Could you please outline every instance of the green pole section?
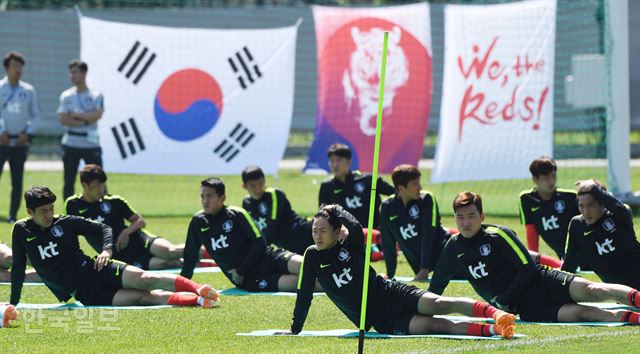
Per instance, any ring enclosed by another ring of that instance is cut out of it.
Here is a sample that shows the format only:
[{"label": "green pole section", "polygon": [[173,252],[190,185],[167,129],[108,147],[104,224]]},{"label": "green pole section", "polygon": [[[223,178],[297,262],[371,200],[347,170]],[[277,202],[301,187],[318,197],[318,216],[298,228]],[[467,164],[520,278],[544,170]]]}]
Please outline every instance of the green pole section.
[{"label": "green pole section", "polygon": [[369,214],[367,229],[368,228],[365,256],[364,276],[363,283],[361,309],[359,338],[358,349],[358,353],[362,353],[364,348],[364,338],[366,317],[367,301],[368,296],[370,259],[372,240],[373,220],[374,220],[376,193],[378,174],[378,167],[383,106],[387,56],[388,38],[389,32],[385,31],[383,43],[379,93],[378,102],[378,111],[376,123],[376,131],[374,149],[374,154],[372,174],[372,181]]}]

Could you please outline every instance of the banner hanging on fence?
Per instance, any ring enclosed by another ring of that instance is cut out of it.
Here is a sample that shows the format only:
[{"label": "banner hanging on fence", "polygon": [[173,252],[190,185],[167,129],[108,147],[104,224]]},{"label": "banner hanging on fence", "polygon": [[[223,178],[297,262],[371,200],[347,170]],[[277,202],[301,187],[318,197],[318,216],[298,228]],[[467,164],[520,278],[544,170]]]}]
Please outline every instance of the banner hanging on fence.
[{"label": "banner hanging on fence", "polygon": [[390,172],[397,165],[403,163],[417,164],[421,155],[428,123],[432,86],[431,71],[432,59],[429,6],[425,3],[412,5],[377,8],[342,8],[313,6],[318,56],[318,100],[315,135],[305,170],[329,170],[326,153],[331,144],[340,143],[348,145],[353,151],[352,168],[367,171],[372,169],[379,91],[379,76],[382,54],[383,32],[389,31],[389,39],[379,166],[381,172]]},{"label": "banner hanging on fence", "polygon": [[105,169],[110,172],[169,174],[237,174],[248,164],[258,164],[268,173],[275,173],[284,153],[291,125],[297,26],[264,30],[222,30],[173,28],[110,22],[80,16],[81,56],[89,65],[88,86],[105,94],[105,112],[98,125]]},{"label": "banner hanging on fence", "polygon": [[553,94],[556,2],[552,0],[544,0],[495,5],[445,5],[445,44],[443,88],[439,134],[434,167],[431,178],[432,182],[525,178],[531,177],[527,167],[533,159],[542,155],[551,156],[553,151]]}]

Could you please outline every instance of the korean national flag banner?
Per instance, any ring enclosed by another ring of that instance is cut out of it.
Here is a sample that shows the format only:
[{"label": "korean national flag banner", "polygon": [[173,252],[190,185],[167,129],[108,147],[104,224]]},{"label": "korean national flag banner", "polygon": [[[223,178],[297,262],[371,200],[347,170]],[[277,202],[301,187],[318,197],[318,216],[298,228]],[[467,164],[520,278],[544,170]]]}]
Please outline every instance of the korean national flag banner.
[{"label": "korean national flag banner", "polygon": [[284,153],[290,129],[292,113],[297,26],[263,30],[220,30],[161,27],[113,22],[81,17],[81,57],[89,64],[88,86],[103,93],[105,100],[105,111],[98,125],[105,169],[112,172],[164,174],[237,174],[248,164],[259,164],[266,173],[274,174]]},{"label": "korean national flag banner", "polygon": [[434,167],[431,178],[432,182],[529,178],[528,166],[532,160],[543,155],[552,156],[553,144],[553,99],[556,2],[552,0],[534,0],[495,5],[445,5],[445,44],[443,88],[439,134]]},{"label": "korean national flag banner", "polygon": [[432,89],[432,58],[429,5],[425,3],[411,5],[371,8],[341,8],[316,6],[312,7],[315,24],[318,58],[318,102],[315,135],[305,170],[329,170],[326,153],[328,148],[335,143],[347,144],[353,152],[352,168],[367,171],[372,169],[375,138],[383,38],[383,31],[389,32],[379,167],[380,172],[389,173],[398,164],[406,163],[417,164],[422,152],[424,138],[427,131]]}]

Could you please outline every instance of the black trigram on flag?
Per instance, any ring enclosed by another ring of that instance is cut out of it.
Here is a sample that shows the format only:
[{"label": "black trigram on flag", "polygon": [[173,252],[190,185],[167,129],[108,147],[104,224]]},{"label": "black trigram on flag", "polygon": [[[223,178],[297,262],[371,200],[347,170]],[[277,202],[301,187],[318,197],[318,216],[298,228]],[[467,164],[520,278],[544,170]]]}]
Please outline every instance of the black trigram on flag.
[{"label": "black trigram on flag", "polygon": [[263,76],[257,64],[254,64],[254,59],[248,48],[245,45],[240,51],[236,52],[234,56],[229,57],[228,61],[233,71],[237,76],[240,85],[243,89],[247,89],[248,85],[253,84],[257,80]]},{"label": "black trigram on flag", "polygon": [[130,119],[110,128],[112,132],[122,158],[125,159],[129,156],[132,156],[146,149],[145,146],[135,121],[133,118],[128,118]]},{"label": "black trigram on flag", "polygon": [[156,58],[156,54],[152,52],[146,47],[140,48],[142,43],[136,41],[118,68],[118,72],[124,73],[125,77],[129,80],[135,74],[132,80],[133,84],[137,84],[141,80],[148,69]]},{"label": "black trigram on flag", "polygon": [[251,141],[255,136],[256,134],[240,123],[238,123],[231,132],[228,137],[224,140],[212,151],[221,158],[228,162],[234,159]]}]

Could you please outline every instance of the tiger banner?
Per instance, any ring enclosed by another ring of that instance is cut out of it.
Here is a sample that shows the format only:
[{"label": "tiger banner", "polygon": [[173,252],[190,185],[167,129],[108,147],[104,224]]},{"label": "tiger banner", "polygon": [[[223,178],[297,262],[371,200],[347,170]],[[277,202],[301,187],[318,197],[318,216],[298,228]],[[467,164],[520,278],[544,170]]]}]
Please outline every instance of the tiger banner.
[{"label": "tiger banner", "polygon": [[304,171],[321,170],[330,171],[326,154],[329,147],[335,143],[347,144],[353,152],[352,168],[370,172],[373,164],[373,155],[378,107],[379,76],[382,54],[383,33],[388,30],[387,71],[385,84],[379,165],[380,172],[389,174],[396,165],[404,163],[417,164],[421,156],[424,138],[427,132],[432,90],[432,58],[429,5],[425,3],[401,6],[370,8],[344,8],[312,6],[315,25],[318,63],[318,100],[315,135]]}]

